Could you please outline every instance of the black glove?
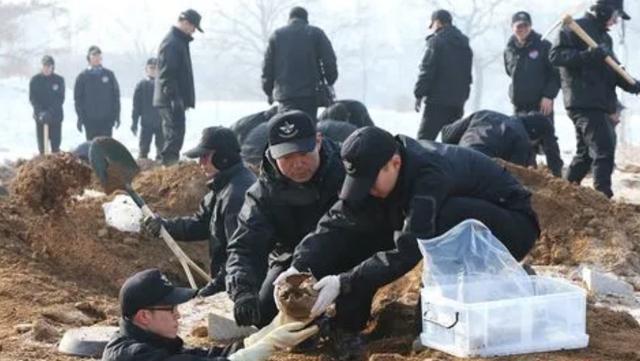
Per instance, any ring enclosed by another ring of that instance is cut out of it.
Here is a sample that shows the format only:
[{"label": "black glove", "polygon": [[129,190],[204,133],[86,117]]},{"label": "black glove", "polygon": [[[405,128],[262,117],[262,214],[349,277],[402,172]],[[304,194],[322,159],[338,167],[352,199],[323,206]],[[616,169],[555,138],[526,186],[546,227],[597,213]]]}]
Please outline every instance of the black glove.
[{"label": "black glove", "polygon": [[47,111],[43,111],[38,114],[37,119],[38,122],[44,124],[49,124],[51,120],[51,117],[50,117],[48,112]]},{"label": "black glove", "polygon": [[160,236],[161,230],[163,223],[162,218],[158,217],[148,217],[143,220],[141,227],[142,234],[148,237],[153,238],[157,238]]},{"label": "black glove", "polygon": [[268,99],[268,104],[271,105],[274,103],[274,99],[272,95],[269,95],[267,101]]},{"label": "black glove", "polygon": [[83,121],[80,119],[78,119],[77,123],[77,127],[78,131],[82,133],[83,129]]},{"label": "black glove", "polygon": [[234,316],[236,323],[240,326],[247,326],[256,325],[260,319],[260,315],[258,295],[252,293],[248,293],[240,296],[235,300],[234,305]]},{"label": "black glove", "polygon": [[185,108],[184,103],[182,99],[178,97],[178,98],[172,100],[170,104],[171,108],[173,114],[184,111]]},{"label": "black glove", "polygon": [[136,136],[137,136],[138,127],[137,124],[133,124],[131,127],[131,130],[135,137]]},{"label": "black glove", "polygon": [[197,295],[197,296],[201,297],[205,297],[212,296],[225,290],[225,288],[224,281],[220,281],[216,278],[208,283],[208,284],[198,290]]},{"label": "black glove", "polygon": [[640,94],[640,81],[636,80],[635,84],[633,86],[630,90],[630,93],[637,95]]},{"label": "black glove", "polygon": [[584,60],[588,62],[598,64],[603,63],[606,57],[610,55],[610,51],[606,45],[601,44],[594,48],[590,48],[582,52],[581,55]]}]

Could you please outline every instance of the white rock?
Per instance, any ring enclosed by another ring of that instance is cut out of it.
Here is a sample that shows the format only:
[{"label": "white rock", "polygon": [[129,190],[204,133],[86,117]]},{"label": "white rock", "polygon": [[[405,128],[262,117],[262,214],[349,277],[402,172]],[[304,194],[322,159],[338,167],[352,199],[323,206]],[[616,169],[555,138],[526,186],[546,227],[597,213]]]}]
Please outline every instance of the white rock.
[{"label": "white rock", "polygon": [[616,295],[628,297],[634,297],[634,289],[632,285],[619,278],[619,277],[612,273],[604,273],[589,267],[583,267],[581,273],[582,279],[586,285],[588,290],[598,295]]}]

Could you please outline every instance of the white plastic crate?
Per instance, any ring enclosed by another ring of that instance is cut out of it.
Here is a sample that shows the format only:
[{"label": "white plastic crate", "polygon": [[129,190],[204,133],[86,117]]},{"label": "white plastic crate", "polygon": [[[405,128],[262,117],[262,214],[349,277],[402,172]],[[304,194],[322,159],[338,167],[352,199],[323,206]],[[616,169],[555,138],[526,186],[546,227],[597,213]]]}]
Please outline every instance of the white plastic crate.
[{"label": "white plastic crate", "polygon": [[455,284],[422,289],[422,306],[423,332],[420,337],[423,345],[460,357],[487,357],[583,348],[587,346],[589,338],[586,332],[586,291],[563,280],[544,277],[529,277],[532,297],[523,297],[508,299],[496,299],[495,294],[492,290],[503,290],[510,287],[513,282],[494,279],[465,282],[464,289]]}]

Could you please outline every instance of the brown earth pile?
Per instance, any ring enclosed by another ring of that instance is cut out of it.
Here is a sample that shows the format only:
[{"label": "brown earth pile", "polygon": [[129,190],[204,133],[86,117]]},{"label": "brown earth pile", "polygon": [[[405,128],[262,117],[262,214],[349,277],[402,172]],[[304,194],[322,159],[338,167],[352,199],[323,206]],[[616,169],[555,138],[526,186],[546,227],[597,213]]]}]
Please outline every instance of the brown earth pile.
[{"label": "brown earth pile", "polygon": [[91,181],[91,169],[68,152],[38,157],[20,166],[11,186],[11,193],[30,208],[42,212],[48,212],[63,206],[71,194],[82,191]]}]

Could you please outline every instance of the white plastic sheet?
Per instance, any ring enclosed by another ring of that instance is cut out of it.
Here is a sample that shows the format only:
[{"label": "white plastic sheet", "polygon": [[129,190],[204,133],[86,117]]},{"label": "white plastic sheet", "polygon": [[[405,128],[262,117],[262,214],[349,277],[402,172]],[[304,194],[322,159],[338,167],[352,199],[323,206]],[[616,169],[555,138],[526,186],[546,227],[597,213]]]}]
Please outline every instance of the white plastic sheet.
[{"label": "white plastic sheet", "polygon": [[129,196],[125,195],[118,195],[110,202],[103,204],[103,209],[105,216],[106,224],[123,232],[131,232],[136,233],[140,232],[140,222],[143,217],[142,211],[140,210]]},{"label": "white plastic sheet", "polygon": [[[528,275],[507,249],[491,232],[483,223],[473,219],[464,221],[441,236],[427,240],[418,240],[419,246],[424,258],[423,284],[425,288],[439,289],[444,293],[450,293],[442,296],[466,303],[473,303],[532,296],[534,292]],[[487,287],[478,287],[479,283],[486,282]],[[492,287],[488,285],[500,285]]]}]

